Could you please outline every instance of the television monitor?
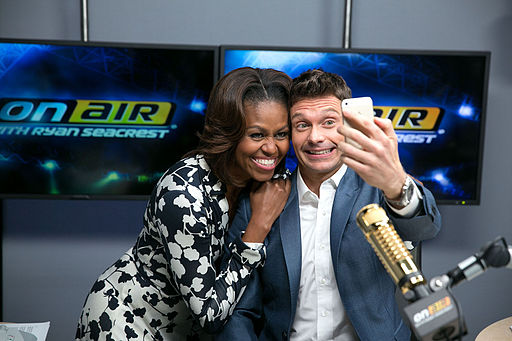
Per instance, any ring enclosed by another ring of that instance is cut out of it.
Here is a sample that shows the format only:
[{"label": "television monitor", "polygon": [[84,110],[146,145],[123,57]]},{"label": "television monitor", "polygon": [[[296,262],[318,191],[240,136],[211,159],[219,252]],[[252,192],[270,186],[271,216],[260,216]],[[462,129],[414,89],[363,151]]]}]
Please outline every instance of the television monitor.
[{"label": "television monitor", "polygon": [[[439,204],[466,205],[478,205],[480,200],[482,161],[490,53],[485,51],[437,51],[336,49],[234,46],[221,46],[220,59],[221,75],[241,66],[279,69],[294,78],[307,69],[318,68],[341,75],[351,88],[353,97],[371,96],[374,101],[374,115],[391,119],[398,137],[400,159],[406,171],[426,185],[433,193]],[[291,151],[288,156],[288,168],[296,168],[296,159]]]},{"label": "television monitor", "polygon": [[205,109],[210,91],[218,76],[218,46],[194,46],[131,44],[96,44],[75,42],[29,41],[2,39],[0,43],[0,196],[6,198],[12,197],[73,198],[125,198],[142,199],[147,197],[163,172],[189,150],[198,145],[196,133],[202,129]]}]

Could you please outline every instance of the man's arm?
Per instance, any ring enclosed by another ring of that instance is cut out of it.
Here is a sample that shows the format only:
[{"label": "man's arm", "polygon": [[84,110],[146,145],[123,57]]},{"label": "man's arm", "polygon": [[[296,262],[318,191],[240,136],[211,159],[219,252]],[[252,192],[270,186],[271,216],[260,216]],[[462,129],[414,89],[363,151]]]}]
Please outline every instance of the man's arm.
[{"label": "man's arm", "polygon": [[409,218],[401,216],[397,214],[385,204],[385,200],[383,196],[381,205],[387,212],[397,230],[403,239],[415,242],[433,238],[437,235],[441,228],[441,215],[431,192],[419,182],[415,181],[416,186],[421,193],[422,198],[419,204],[420,206],[417,213],[412,217]]},{"label": "man's arm", "polygon": [[215,340],[221,341],[250,340],[258,340],[258,336],[263,322],[261,317],[262,307],[262,289],[260,283],[258,271],[254,271],[251,275],[251,278],[242,297],[235,307],[232,315],[228,320],[223,329],[215,336]]},{"label": "man's arm", "polygon": [[387,211],[397,230],[403,238],[414,242],[432,238],[439,232],[441,225],[441,218],[432,193],[420,183],[415,181],[422,198],[420,202],[418,211],[410,217],[404,217],[390,209],[387,202],[395,202],[400,198],[405,181],[408,176],[404,170],[400,161],[398,150],[398,141],[391,120],[375,117],[371,120],[359,117],[348,111],[343,112],[345,117],[355,129],[343,125],[338,127],[339,133],[354,140],[363,147],[360,149],[344,142],[340,144],[343,153],[342,160],[346,165],[352,169],[368,184],[380,189],[383,195],[380,204]]}]

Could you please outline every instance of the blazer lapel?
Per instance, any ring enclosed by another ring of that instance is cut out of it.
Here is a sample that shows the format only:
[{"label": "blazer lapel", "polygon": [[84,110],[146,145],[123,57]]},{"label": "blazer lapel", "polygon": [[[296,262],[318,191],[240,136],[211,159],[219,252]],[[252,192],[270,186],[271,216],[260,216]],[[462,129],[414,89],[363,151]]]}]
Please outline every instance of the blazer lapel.
[{"label": "blazer lapel", "polygon": [[338,254],[341,246],[341,242],[343,234],[347,225],[348,220],[352,211],[360,190],[362,179],[351,169],[348,168],[340,183],[336,192],[331,216],[330,239],[332,260],[334,269],[338,269]]},{"label": "blazer lapel", "polygon": [[297,174],[295,171],[292,176],[291,192],[282,214],[280,215],[279,222],[279,228],[281,236],[281,240],[286,266],[288,273],[289,283],[291,298],[292,316],[295,316],[295,311],[300,281],[301,267],[301,243],[300,220],[299,205],[297,189]]}]

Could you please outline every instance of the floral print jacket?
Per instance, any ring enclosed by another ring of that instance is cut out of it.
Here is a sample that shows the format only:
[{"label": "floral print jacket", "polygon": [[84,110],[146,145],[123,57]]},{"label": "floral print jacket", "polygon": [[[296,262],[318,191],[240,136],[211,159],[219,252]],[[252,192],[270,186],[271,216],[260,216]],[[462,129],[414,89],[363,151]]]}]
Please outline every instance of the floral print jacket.
[{"label": "floral print jacket", "polygon": [[[76,340],[162,340],[209,339],[206,334],[219,331],[227,320],[244,291],[253,269],[263,264],[265,257],[265,247],[253,249],[240,240],[229,245],[223,245],[228,231],[228,202],[225,196],[225,187],[211,171],[203,156],[197,155],[179,161],[161,177],[148,202],[144,216],[144,226],[134,246],[102,274],[93,286],[84,305],[78,326]],[[232,251],[232,256],[220,264],[221,255],[225,246]]]}]

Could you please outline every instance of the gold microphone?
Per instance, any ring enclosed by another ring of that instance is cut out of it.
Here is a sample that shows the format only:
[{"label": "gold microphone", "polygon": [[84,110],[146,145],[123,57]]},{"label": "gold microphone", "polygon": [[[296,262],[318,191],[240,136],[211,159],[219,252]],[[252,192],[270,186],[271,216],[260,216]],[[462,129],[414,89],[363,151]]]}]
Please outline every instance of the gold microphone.
[{"label": "gold microphone", "polygon": [[371,204],[362,208],[357,215],[357,223],[387,271],[391,276],[395,283],[401,290],[404,297],[411,301],[429,295],[429,293],[426,281],[414,262],[411,254],[398,234],[383,208],[376,204]]}]

